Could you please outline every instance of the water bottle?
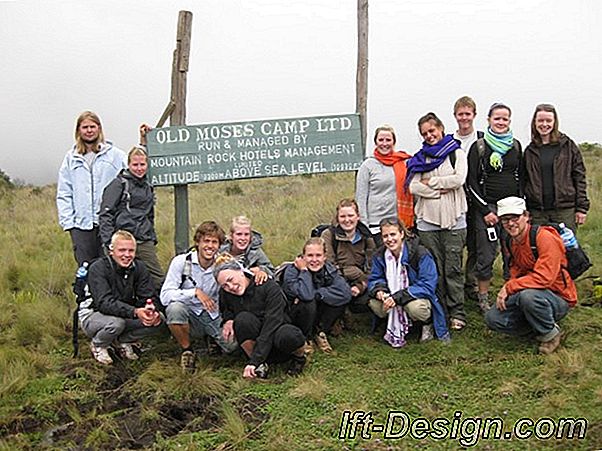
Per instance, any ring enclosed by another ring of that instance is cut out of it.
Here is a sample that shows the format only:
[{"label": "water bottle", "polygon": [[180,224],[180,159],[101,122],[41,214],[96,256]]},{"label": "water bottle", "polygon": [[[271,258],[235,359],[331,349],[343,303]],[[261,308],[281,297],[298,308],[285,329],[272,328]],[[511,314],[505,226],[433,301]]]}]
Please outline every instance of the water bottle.
[{"label": "water bottle", "polygon": [[88,271],[89,262],[83,262],[81,266],[78,269],[76,273],[76,279],[80,279],[78,280],[84,279],[86,278]]},{"label": "water bottle", "polygon": [[146,300],[145,309],[150,312],[154,312],[156,311],[155,306],[151,298],[149,298]]},{"label": "water bottle", "polygon": [[73,284],[73,291],[77,298],[78,303],[82,302],[86,298],[87,292],[86,288],[87,286],[88,262],[84,262],[77,270],[75,280]]},{"label": "water bottle", "polygon": [[561,230],[560,234],[563,240],[566,249],[574,249],[579,247],[578,243],[573,231],[570,228],[566,227],[564,223],[560,223],[559,226]]}]

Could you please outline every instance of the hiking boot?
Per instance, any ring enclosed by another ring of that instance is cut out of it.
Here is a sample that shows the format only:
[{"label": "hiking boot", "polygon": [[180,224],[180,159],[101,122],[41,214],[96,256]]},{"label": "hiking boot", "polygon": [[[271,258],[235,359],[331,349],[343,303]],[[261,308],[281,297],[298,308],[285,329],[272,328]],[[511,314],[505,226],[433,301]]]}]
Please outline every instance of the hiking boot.
[{"label": "hiking boot", "polygon": [[95,360],[105,365],[112,365],[113,361],[108,352],[108,348],[96,346],[91,342],[90,347],[92,353]]},{"label": "hiking boot", "polygon": [[478,293],[477,298],[478,305],[482,313],[484,314],[492,308],[488,293]]},{"label": "hiking boot", "polygon": [[326,334],[323,332],[319,332],[314,338],[314,340],[317,346],[322,352],[326,353],[330,353],[332,352],[332,348],[328,341]]},{"label": "hiking boot", "polygon": [[287,374],[290,376],[297,376],[301,374],[306,364],[307,360],[306,355],[301,356],[297,356],[293,355],[290,365],[287,370]]},{"label": "hiking boot", "polygon": [[450,327],[452,330],[459,331],[463,329],[466,325],[466,322],[460,319],[456,318],[452,318],[450,321]]},{"label": "hiking boot", "polygon": [[120,356],[129,360],[136,360],[140,357],[136,353],[131,343],[122,343],[114,342],[113,346],[117,352]]},{"label": "hiking boot", "polygon": [[262,363],[255,368],[255,374],[257,378],[263,379],[267,379],[269,372],[269,367],[267,363]]},{"label": "hiking boot", "polygon": [[193,373],[195,370],[195,356],[194,352],[190,350],[187,350],[183,352],[182,351],[180,365],[182,369],[185,373]]},{"label": "hiking boot", "polygon": [[315,351],[313,342],[310,340],[309,340],[305,342],[304,349],[304,355],[307,356],[308,356],[314,353],[314,351]]},{"label": "hiking boot", "polygon": [[539,353],[546,355],[552,354],[560,345],[563,333],[559,333],[554,336],[555,337],[548,341],[541,342],[539,346]]},{"label": "hiking boot", "polygon": [[425,343],[434,339],[434,334],[433,325],[431,324],[423,324],[422,327],[421,336],[419,342],[421,343]]}]

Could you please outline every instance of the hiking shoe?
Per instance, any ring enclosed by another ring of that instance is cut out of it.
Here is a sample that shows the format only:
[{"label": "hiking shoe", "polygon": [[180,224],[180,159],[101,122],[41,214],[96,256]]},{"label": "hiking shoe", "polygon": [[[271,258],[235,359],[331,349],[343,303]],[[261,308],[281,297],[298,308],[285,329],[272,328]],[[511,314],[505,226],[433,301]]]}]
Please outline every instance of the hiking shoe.
[{"label": "hiking shoe", "polygon": [[450,321],[450,327],[452,330],[459,331],[463,329],[466,325],[466,322],[460,319],[456,318],[452,318]]},{"label": "hiking shoe", "polygon": [[262,363],[255,368],[255,374],[257,378],[263,379],[267,379],[269,371],[269,367],[267,363]]},{"label": "hiking shoe", "polygon": [[484,314],[492,308],[488,293],[478,293],[477,298],[478,305],[482,313]]},{"label": "hiking shoe", "polygon": [[290,365],[287,370],[287,374],[290,376],[297,376],[301,374],[306,364],[307,360],[306,355],[300,356],[293,356]]},{"label": "hiking shoe", "polygon": [[304,355],[307,356],[308,356],[314,353],[314,351],[315,351],[313,342],[310,340],[309,340],[305,342],[304,349]]},{"label": "hiking shoe", "polygon": [[105,365],[112,365],[113,361],[108,352],[108,348],[96,346],[91,342],[90,347],[92,353],[95,360]]},{"label": "hiking shoe", "polygon": [[546,355],[552,354],[560,345],[563,333],[559,333],[554,336],[555,337],[548,341],[541,342],[539,346],[539,353]]},{"label": "hiking shoe", "polygon": [[425,343],[434,339],[434,334],[433,325],[431,324],[423,324],[422,327],[421,336],[419,342],[421,343]]},{"label": "hiking shoe", "polygon": [[322,352],[327,353],[331,353],[333,350],[329,342],[325,333],[323,332],[319,332],[314,338],[314,340],[317,346]]},{"label": "hiking shoe", "polygon": [[182,352],[181,356],[180,365],[182,369],[185,373],[193,373],[195,369],[195,356],[194,352],[190,350],[185,350],[187,351]]},{"label": "hiking shoe", "polygon": [[129,360],[136,360],[140,357],[136,353],[131,343],[122,343],[114,342],[113,346],[117,352],[120,356]]}]

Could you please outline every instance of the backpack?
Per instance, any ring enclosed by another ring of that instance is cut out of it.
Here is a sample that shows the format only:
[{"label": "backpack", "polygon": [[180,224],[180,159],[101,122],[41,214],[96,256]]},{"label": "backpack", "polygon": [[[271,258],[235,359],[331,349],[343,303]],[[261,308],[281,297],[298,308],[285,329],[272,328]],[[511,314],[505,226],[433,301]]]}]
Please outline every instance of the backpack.
[{"label": "backpack", "polygon": [[[565,268],[573,280],[577,279],[580,276],[592,266],[589,258],[581,246],[577,246],[567,247],[565,243],[565,253],[567,260],[567,265]],[[534,259],[537,260],[539,255],[536,243],[536,238],[540,225],[532,225],[529,234],[529,243]],[[556,223],[550,223],[543,226],[546,227],[553,228],[562,238],[563,226]],[[510,236],[506,236],[505,248],[512,259],[510,243]]]},{"label": "backpack", "polygon": [[335,227],[330,224],[318,224],[312,229],[310,233],[310,237],[321,237],[323,232],[328,229],[330,229],[333,238],[332,240],[332,244],[335,256],[336,256],[337,252],[338,245],[338,241],[335,237]]},{"label": "backpack", "polygon": [[[455,169],[456,162],[457,160],[456,152],[455,150],[449,154],[450,162],[453,168]],[[480,131],[477,131],[477,140],[484,138],[484,132]],[[479,152],[479,157],[481,157],[484,152],[484,147],[483,145],[483,149],[478,148]]]}]

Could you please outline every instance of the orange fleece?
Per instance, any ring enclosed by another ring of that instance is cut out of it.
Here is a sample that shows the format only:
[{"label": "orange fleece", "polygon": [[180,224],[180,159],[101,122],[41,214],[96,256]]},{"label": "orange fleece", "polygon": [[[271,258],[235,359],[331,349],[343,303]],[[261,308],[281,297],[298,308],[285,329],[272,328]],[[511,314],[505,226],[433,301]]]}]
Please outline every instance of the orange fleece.
[{"label": "orange fleece", "polygon": [[549,289],[564,299],[573,307],[577,301],[577,294],[576,287],[566,268],[567,262],[564,246],[562,239],[552,227],[540,226],[536,238],[536,245],[538,250],[539,258],[535,262],[529,241],[529,233],[531,225],[529,224],[522,238],[518,240],[512,239],[511,244],[512,259],[510,269],[511,278],[504,284],[509,295],[528,288],[539,289]]}]

